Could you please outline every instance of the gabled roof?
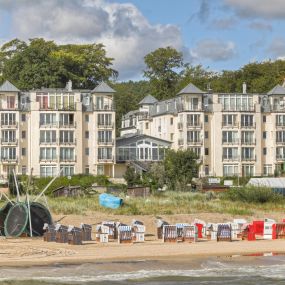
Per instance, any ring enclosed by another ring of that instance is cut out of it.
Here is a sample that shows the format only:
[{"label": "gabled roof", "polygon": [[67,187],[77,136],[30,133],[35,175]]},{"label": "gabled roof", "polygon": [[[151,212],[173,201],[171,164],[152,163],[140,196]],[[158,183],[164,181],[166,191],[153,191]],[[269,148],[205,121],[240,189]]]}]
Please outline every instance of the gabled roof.
[{"label": "gabled roof", "polygon": [[156,98],[149,94],[150,95],[145,96],[139,103],[139,105],[151,105],[159,101],[156,99]]},{"label": "gabled roof", "polygon": [[285,95],[285,88],[282,86],[278,84],[279,85],[277,85],[266,94],[270,95]]},{"label": "gabled roof", "polygon": [[177,95],[186,94],[204,94],[205,92],[201,90],[193,84],[191,83],[189,83],[186,87],[181,90]]},{"label": "gabled roof", "polygon": [[21,91],[17,88],[11,83],[7,80],[0,86],[0,92],[19,92]]},{"label": "gabled roof", "polygon": [[91,92],[92,93],[114,93],[117,92],[113,89],[107,84],[103,81],[101,83],[94,88]]}]

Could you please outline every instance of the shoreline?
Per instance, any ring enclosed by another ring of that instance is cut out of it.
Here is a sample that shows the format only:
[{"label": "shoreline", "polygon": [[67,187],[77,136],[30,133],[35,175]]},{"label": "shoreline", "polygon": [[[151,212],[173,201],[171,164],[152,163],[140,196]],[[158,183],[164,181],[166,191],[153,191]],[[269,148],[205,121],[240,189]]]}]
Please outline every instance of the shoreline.
[{"label": "shoreline", "polygon": [[98,244],[94,242],[88,242],[83,245],[77,246],[65,244],[48,243],[38,239],[20,238],[18,239],[9,239],[0,241],[0,267],[27,267],[38,266],[67,265],[78,265],[88,263],[103,263],[157,261],[167,261],[171,260],[174,262],[205,260],[213,258],[226,258],[236,256],[248,259],[252,255],[253,259],[255,254],[270,253],[276,253],[279,255],[285,255],[285,240],[269,240],[221,242],[211,241],[202,241],[195,243],[185,244],[163,243],[160,241],[151,241],[140,244],[133,244],[125,245],[112,243],[106,244]]}]

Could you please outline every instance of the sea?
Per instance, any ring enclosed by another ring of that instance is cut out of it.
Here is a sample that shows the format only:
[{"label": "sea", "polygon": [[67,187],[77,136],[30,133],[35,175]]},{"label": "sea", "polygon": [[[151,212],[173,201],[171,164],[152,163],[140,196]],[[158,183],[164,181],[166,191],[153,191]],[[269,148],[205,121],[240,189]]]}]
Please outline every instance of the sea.
[{"label": "sea", "polygon": [[89,263],[74,265],[55,264],[51,266],[15,267],[0,268],[0,284],[19,285],[29,285],[80,284],[93,285],[106,284],[161,285],[194,284],[198,285],[213,284],[227,284],[246,285],[257,284],[261,285],[266,284],[285,284],[285,256],[268,253],[263,256],[238,256],[216,257],[195,259],[191,259],[145,260],[121,261]]}]

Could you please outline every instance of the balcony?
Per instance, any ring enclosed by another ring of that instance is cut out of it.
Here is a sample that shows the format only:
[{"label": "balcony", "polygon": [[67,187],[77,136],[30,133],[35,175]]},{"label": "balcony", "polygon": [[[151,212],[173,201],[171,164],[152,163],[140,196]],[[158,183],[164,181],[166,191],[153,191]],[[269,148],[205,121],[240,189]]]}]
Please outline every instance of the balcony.
[{"label": "balcony", "polygon": [[17,139],[11,140],[7,140],[9,139],[2,138],[1,140],[1,144],[4,145],[17,145],[18,144],[18,140]]},{"label": "balcony", "polygon": [[60,162],[65,162],[69,163],[72,162],[76,162],[77,160],[76,156],[72,157],[60,157]]},{"label": "balcony", "polygon": [[187,128],[196,129],[201,129],[202,127],[202,123],[200,122],[195,123],[189,122],[187,122]]},{"label": "balcony", "polygon": [[59,143],[61,145],[76,145],[77,143],[76,139],[72,140],[74,141],[64,141],[60,140]]},{"label": "balcony", "polygon": [[256,139],[251,139],[253,140],[241,140],[241,144],[244,145],[256,145]]},{"label": "balcony", "polygon": [[98,145],[101,146],[108,145],[112,145],[110,146],[114,145],[114,140],[112,139],[113,140],[103,141],[98,141]]},{"label": "balcony", "polygon": [[256,161],[256,156],[244,157],[243,155],[241,159],[243,161],[248,161],[246,162],[252,161]]},{"label": "balcony", "polygon": [[276,145],[285,145],[285,141],[282,141],[276,140]]},{"label": "balcony", "polygon": [[56,106],[50,106],[40,105],[40,106],[39,110],[42,111],[76,111],[76,104],[73,104],[65,105],[60,104]]},{"label": "balcony", "polygon": [[[113,129],[114,127],[114,123],[105,124],[99,123],[98,124],[98,128],[107,129]],[[132,127],[136,127],[134,126],[129,126]]]},{"label": "balcony", "polygon": [[284,129],[285,127],[285,123],[279,123],[281,122],[277,123],[279,122],[276,123],[276,128],[279,128]]},{"label": "balcony", "polygon": [[39,162],[45,162],[43,163],[52,162],[58,162],[58,157],[56,156],[54,157],[49,158],[51,157],[41,157],[39,158]]},{"label": "balcony", "polygon": [[209,109],[209,105],[204,108],[199,104],[195,104],[187,106],[184,105],[186,104],[180,104],[182,103],[178,104],[177,103],[177,108],[178,112],[182,112],[186,111],[185,112],[189,111],[194,112],[201,112],[205,109]]},{"label": "balcony", "polygon": [[241,128],[247,128],[245,129],[251,128],[255,128],[256,127],[256,123],[255,122],[253,123],[241,123]]},{"label": "balcony", "polygon": [[107,104],[103,106],[100,106],[94,105],[94,110],[97,111],[115,111],[114,105],[112,104]]},{"label": "balcony", "polygon": [[234,145],[239,144],[239,140],[237,139],[232,139],[234,140],[222,141],[223,146],[224,145]]},{"label": "balcony", "polygon": [[226,105],[222,105],[222,111],[225,112],[254,112],[255,110],[255,106],[253,105],[244,105],[236,106]]},{"label": "balcony", "polygon": [[187,145],[202,145],[203,144],[202,140],[187,140]]},{"label": "balcony", "polygon": [[5,121],[1,121],[1,128],[14,129],[18,127],[18,122],[14,121],[7,121],[9,122]]},{"label": "balcony", "polygon": [[58,128],[59,124],[57,122],[49,123],[40,122],[39,125],[40,128]]},{"label": "balcony", "polygon": [[71,123],[67,124],[60,122],[59,124],[59,128],[76,128],[76,122]]},{"label": "balcony", "polygon": [[54,140],[56,141],[40,141],[40,145],[57,145],[58,144],[58,140]]},{"label": "balcony", "polygon": [[285,155],[278,155],[277,153],[276,157],[276,161],[285,161]]},{"label": "balcony", "polygon": [[239,161],[240,157],[241,156],[231,155],[223,155],[222,157],[223,161]]},{"label": "balcony", "polygon": [[234,122],[230,124],[231,123],[226,122],[222,122],[222,127],[225,128],[238,128],[239,126],[238,122]]},{"label": "balcony", "polygon": [[1,157],[1,162],[4,164],[13,164],[18,162],[18,158],[16,157]]},{"label": "balcony", "polygon": [[113,163],[114,161],[114,157],[98,157],[98,162],[101,163]]}]

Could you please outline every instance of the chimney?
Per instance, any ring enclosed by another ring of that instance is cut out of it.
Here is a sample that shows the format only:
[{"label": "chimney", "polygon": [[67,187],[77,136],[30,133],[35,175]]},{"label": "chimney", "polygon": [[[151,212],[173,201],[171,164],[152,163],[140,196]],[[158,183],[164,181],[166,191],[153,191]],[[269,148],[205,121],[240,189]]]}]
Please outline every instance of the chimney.
[{"label": "chimney", "polygon": [[72,90],[72,81],[70,80],[66,83],[66,87],[67,91],[71,92]]},{"label": "chimney", "polygon": [[243,82],[242,88],[242,92],[243,94],[247,94],[247,86],[245,82]]}]

